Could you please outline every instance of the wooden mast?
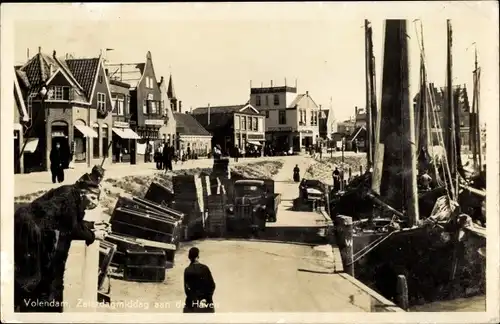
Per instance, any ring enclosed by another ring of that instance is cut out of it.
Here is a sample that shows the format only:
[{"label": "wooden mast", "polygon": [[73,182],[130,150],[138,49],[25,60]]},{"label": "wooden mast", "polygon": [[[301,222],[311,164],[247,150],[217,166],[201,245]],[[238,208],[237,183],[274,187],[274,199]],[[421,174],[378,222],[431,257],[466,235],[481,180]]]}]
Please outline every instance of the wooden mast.
[{"label": "wooden mast", "polygon": [[445,145],[448,162],[452,178],[455,177],[457,170],[456,147],[455,132],[455,121],[454,98],[452,71],[452,30],[451,21],[447,19],[447,87],[446,98],[447,105],[444,111],[444,116],[446,121],[445,138]]},{"label": "wooden mast", "polygon": [[369,51],[370,42],[369,37],[370,37],[369,33],[370,25],[369,21],[365,19],[365,74],[366,96],[366,102],[365,107],[367,119],[366,127],[367,131],[366,143],[367,155],[367,170],[373,165],[373,138],[372,115],[372,111],[371,78],[370,68],[371,64],[371,57]]},{"label": "wooden mast", "polygon": [[475,85],[474,89],[475,105],[475,129],[476,135],[475,133],[476,143],[476,149],[478,160],[478,171],[482,170],[482,150],[481,139],[480,116],[480,77],[481,71],[478,66],[477,53],[477,46],[475,49],[475,80],[474,85]]},{"label": "wooden mast", "polygon": [[385,33],[383,79],[382,85],[381,128],[380,139],[384,146],[384,158],[381,188],[381,195],[388,204],[399,210],[405,210],[410,228],[418,223],[418,197],[416,171],[417,163],[415,143],[414,105],[410,103],[409,65],[407,25],[406,20],[386,20]]}]

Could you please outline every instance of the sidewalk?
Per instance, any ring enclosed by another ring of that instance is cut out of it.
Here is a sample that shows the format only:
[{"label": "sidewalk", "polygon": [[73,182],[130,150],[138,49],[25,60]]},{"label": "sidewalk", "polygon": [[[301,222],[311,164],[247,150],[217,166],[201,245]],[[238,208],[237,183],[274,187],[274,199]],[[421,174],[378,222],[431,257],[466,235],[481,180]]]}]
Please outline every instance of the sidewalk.
[{"label": "sidewalk", "polygon": [[[61,184],[53,184],[51,180],[51,175],[49,171],[24,174],[18,174],[14,175],[15,190],[14,197],[16,197],[32,193],[42,190],[48,190],[60,186]],[[105,178],[116,178],[128,176],[153,175],[160,171],[156,169],[156,163],[145,163],[140,161],[135,166],[128,163],[121,163],[117,164],[105,163],[103,167],[106,171]],[[90,167],[85,163],[77,164],[71,169],[65,170],[65,180],[63,184],[71,184],[77,181],[85,172],[89,172],[94,165],[101,163],[97,159]],[[213,159],[201,159],[197,160],[189,160],[183,163],[173,164],[173,170],[178,170],[196,168],[211,168],[213,164]],[[238,162],[231,160],[230,165],[249,163],[268,160],[277,158],[267,157],[261,157],[259,158],[240,158]]]}]

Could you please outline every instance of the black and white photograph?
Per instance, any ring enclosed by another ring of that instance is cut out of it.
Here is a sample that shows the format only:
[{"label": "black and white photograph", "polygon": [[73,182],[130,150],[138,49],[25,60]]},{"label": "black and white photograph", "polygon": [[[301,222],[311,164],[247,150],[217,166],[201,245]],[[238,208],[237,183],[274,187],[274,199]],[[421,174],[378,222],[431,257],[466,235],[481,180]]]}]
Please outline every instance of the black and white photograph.
[{"label": "black and white photograph", "polygon": [[480,323],[499,322],[499,110],[499,64],[498,1],[366,2],[331,2],[19,3],[1,5],[1,207],[1,270],[2,322],[98,322],[345,323]]}]

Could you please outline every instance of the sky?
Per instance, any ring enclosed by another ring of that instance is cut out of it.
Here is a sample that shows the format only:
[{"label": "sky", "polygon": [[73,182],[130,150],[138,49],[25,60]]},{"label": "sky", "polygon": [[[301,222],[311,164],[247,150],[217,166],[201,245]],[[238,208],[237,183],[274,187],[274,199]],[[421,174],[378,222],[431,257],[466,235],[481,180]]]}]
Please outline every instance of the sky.
[{"label": "sky", "polygon": [[453,68],[454,84],[466,84],[472,99],[472,71],[474,67],[474,42],[479,54],[479,63],[482,68],[481,101],[481,119],[486,120],[488,111],[498,108],[498,8],[496,2],[486,2],[377,3],[343,2],[313,3],[245,3],[94,4],[12,4],[10,15],[13,19],[13,54],[16,65],[27,61],[27,48],[31,56],[37,52],[39,45],[47,55],[56,50],[59,57],[71,52],[75,57],[97,57],[101,49],[112,48],[106,55],[110,63],[144,62],[147,51],[151,52],[157,78],[172,74],[177,97],[182,100],[184,110],[190,107],[244,104],[249,98],[250,86],[269,86],[272,79],[275,85],[294,85],[296,79],[299,94],[308,91],[316,103],[328,108],[331,102],[337,120],[343,120],[354,114],[354,106],[365,106],[364,29],[364,18],[372,22],[378,91],[381,87],[384,18],[406,18],[410,41],[410,80],[412,97],[418,90],[419,76],[419,50],[415,19],[420,19],[423,26],[429,80],[439,85],[445,85],[446,57],[446,18],[451,19],[453,28]]}]

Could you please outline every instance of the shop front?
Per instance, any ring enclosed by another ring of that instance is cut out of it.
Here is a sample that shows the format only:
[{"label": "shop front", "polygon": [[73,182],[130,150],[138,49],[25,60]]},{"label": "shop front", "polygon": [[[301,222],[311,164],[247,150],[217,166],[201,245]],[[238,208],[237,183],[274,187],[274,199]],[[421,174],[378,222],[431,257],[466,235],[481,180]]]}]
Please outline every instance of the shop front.
[{"label": "shop front", "polygon": [[115,163],[128,163],[135,164],[136,159],[135,152],[136,141],[142,139],[139,135],[130,128],[130,124],[128,122],[118,121],[113,121],[112,134],[112,152],[113,156],[112,161]]},{"label": "shop front", "polygon": [[[74,122],[74,129],[75,127],[73,142],[73,158],[74,162],[84,162],[87,160],[88,146],[88,141],[98,141],[99,134],[92,128],[87,126],[83,120],[79,119]],[[55,126],[59,126],[53,123],[52,127],[52,131],[56,131]],[[54,144],[54,135],[52,140]]]}]

